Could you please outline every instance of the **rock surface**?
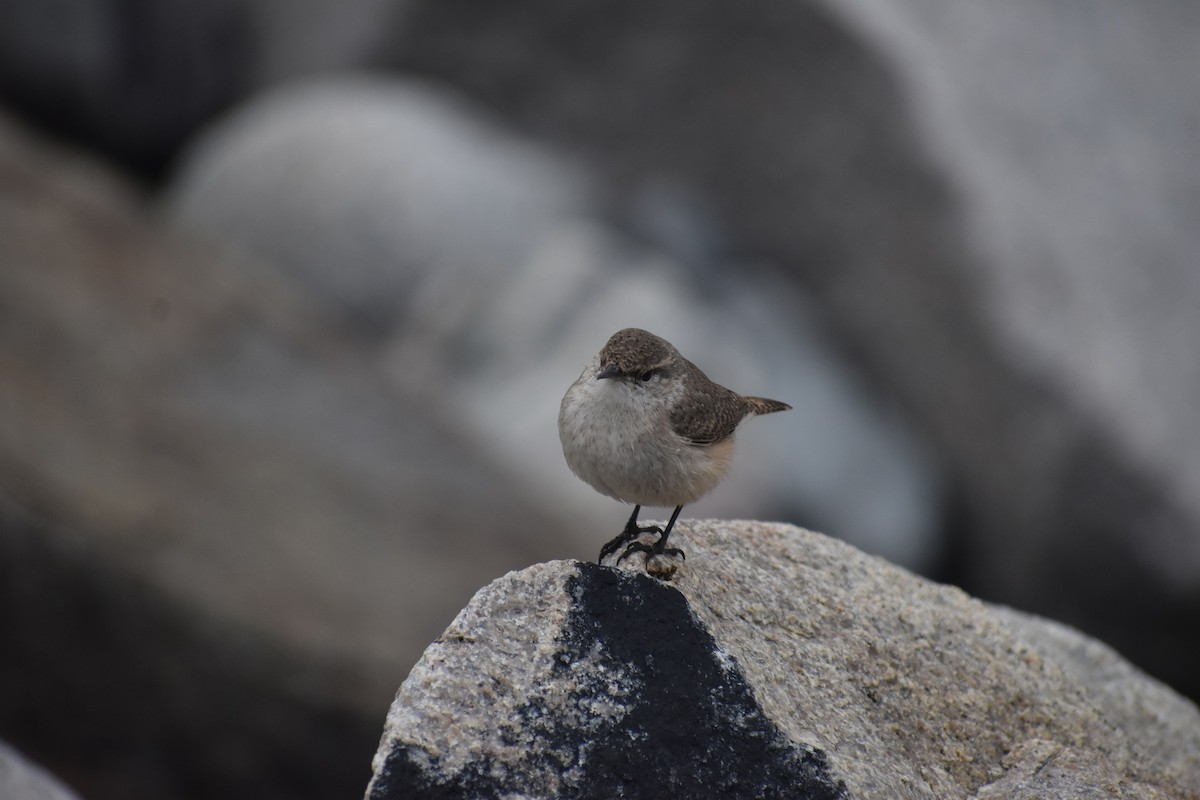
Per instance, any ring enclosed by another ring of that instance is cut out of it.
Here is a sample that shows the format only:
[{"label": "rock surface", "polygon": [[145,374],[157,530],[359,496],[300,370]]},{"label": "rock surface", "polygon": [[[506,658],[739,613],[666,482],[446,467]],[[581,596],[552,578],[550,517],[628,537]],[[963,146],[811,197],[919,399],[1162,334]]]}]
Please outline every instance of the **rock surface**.
[{"label": "rock surface", "polygon": [[951,587],[931,583],[829,538],[777,523],[682,521],[671,539],[688,553],[669,583],[645,575],[640,554],[620,570],[577,562],[550,562],[507,575],[480,591],[424,656],[403,684],[389,713],[367,796],[371,798],[541,797],[712,798],[756,797],[879,798],[1121,797],[1185,800],[1200,791],[1200,709],[1134,669],[1109,649],[1055,623],[984,604]]}]

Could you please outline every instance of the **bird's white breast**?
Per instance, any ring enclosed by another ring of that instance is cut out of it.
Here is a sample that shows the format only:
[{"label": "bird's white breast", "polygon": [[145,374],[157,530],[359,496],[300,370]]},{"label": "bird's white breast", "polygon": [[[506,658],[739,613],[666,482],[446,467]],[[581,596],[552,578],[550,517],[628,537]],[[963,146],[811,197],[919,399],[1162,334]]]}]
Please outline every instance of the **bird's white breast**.
[{"label": "bird's white breast", "polygon": [[675,433],[668,417],[675,393],[671,386],[656,391],[621,380],[596,380],[597,363],[591,364],[564,395],[559,414],[559,430],[565,458],[572,472],[601,493],[627,503],[657,506],[687,505],[712,489],[726,472],[732,457],[733,437],[711,446],[695,446]]}]

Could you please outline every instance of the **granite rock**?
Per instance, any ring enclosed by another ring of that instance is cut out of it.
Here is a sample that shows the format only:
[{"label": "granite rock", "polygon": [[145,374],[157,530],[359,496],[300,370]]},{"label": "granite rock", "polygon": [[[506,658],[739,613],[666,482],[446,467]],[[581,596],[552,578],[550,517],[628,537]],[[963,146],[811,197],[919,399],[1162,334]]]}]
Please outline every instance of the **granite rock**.
[{"label": "granite rock", "polygon": [[368,798],[542,797],[706,797],[937,798],[1057,797],[1190,798],[1200,791],[1200,709],[1125,663],[1109,649],[1057,624],[982,603],[955,588],[933,583],[827,537],[780,524],[683,520],[671,540],[688,553],[666,583],[645,574],[640,554],[620,568],[558,561],[512,573],[482,589],[422,658],[401,687],[388,715]]}]

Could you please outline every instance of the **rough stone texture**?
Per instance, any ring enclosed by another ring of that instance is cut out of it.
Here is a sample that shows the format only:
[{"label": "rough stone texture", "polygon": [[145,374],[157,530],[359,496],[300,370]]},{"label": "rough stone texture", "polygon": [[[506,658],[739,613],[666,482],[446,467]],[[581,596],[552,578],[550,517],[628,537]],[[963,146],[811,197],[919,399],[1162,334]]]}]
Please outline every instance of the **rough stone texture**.
[{"label": "rough stone texture", "polygon": [[668,584],[643,574],[641,555],[619,570],[574,561],[543,564],[504,577],[482,590],[424,655],[402,686],[388,715],[368,798],[555,797],[742,797],[953,798],[1052,797],[1190,798],[1200,791],[1200,709],[1123,662],[1113,651],[1057,624],[985,604],[952,587],[934,584],[829,538],[781,524],[681,521],[672,540],[688,553]]},{"label": "rough stone texture", "polygon": [[233,259],[167,231],[147,213],[126,184],[94,166],[33,143],[13,126],[0,121],[0,570],[0,637],[5,655],[0,661],[0,734],[67,778],[91,799],[223,796],[337,796],[364,779],[369,713],[382,706],[421,650],[480,584],[543,553],[578,554],[593,548],[531,500],[523,488],[440,421],[436,411],[395,390],[368,348],[338,325],[337,310],[297,291],[267,265]]},{"label": "rough stone texture", "polygon": [[1179,714],[1179,695],[1160,682],[1149,679],[1110,647],[1063,624],[996,605],[994,612],[1019,635],[1060,668],[1071,681],[1087,687],[1099,698],[1107,719],[1118,730],[1137,731],[1140,743],[1150,751],[1167,751],[1182,743],[1193,741],[1196,734],[1194,716]]},{"label": "rough stone texture", "polygon": [[706,234],[686,241],[746,254],[801,281],[846,350],[903,406],[953,474],[960,503],[950,564],[977,593],[1063,618],[1120,645],[1135,660],[1192,693],[1200,693],[1200,658],[1189,644],[1200,621],[1200,523],[1197,442],[1200,377],[1190,346],[1197,339],[1196,202],[1200,185],[1197,85],[1199,14],[1189,3],[964,2],[948,0],[723,3],[586,2],[572,3],[413,2],[395,51],[395,63],[446,82],[555,146],[578,153],[609,181],[614,219],[643,231],[647,197],[664,184],[685,200],[674,208]]},{"label": "rough stone texture", "polygon": [[[420,663],[411,676],[411,706],[403,690],[388,719],[389,750],[377,764],[378,777],[368,794],[371,798],[519,796],[588,797],[777,797],[780,787],[791,787],[812,798],[845,798],[844,786],[831,779],[824,752],[790,744],[757,705],[749,685],[689,611],[682,595],[644,576],[629,582],[623,574],[585,563],[574,576],[559,562],[510,575],[465,611],[439,640],[446,646]],[[499,645],[501,663],[481,664],[475,644]],[[530,602],[549,616],[531,625]]]},{"label": "rough stone texture", "polygon": [[0,796],[6,800],[76,800],[76,796],[43,770],[25,760],[21,755],[0,741]]}]

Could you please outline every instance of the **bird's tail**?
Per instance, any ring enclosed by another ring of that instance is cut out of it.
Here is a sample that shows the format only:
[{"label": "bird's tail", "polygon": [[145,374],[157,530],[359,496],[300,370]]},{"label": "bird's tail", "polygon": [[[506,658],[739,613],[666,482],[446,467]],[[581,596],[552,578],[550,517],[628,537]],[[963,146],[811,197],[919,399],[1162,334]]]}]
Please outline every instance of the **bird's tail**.
[{"label": "bird's tail", "polygon": [[757,397],[743,397],[748,404],[753,414],[760,415],[789,410],[793,407],[783,402]]}]

